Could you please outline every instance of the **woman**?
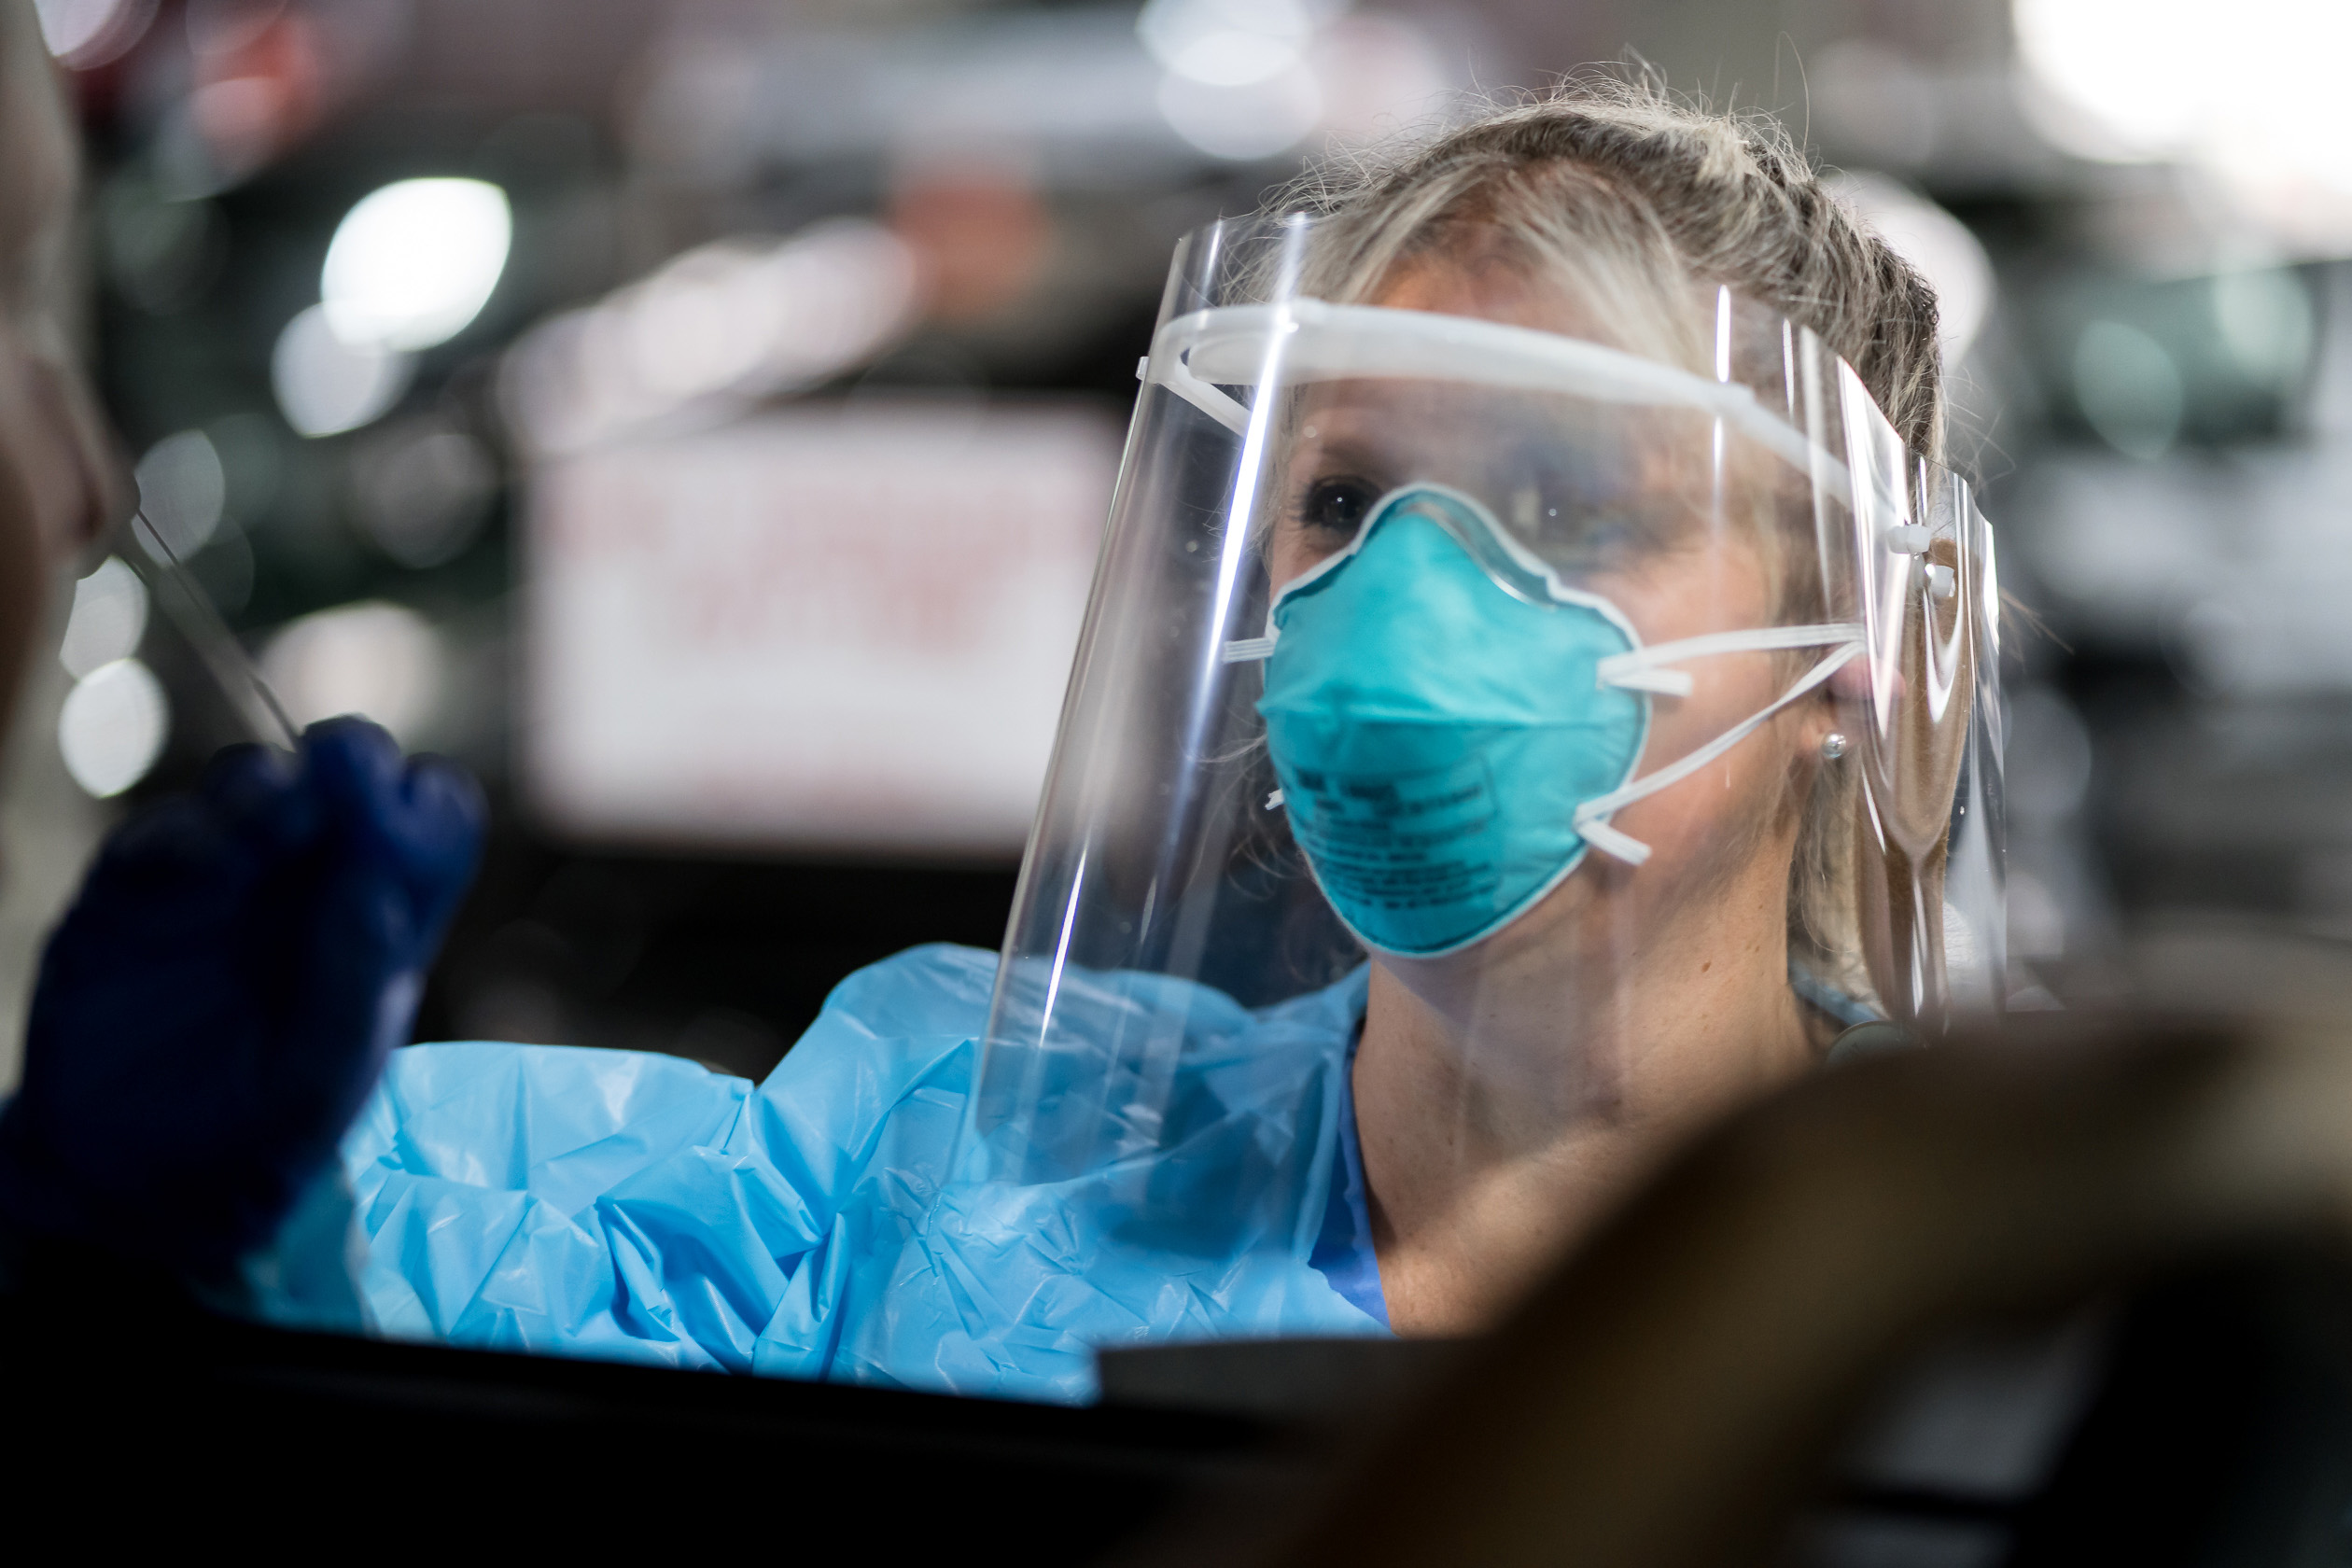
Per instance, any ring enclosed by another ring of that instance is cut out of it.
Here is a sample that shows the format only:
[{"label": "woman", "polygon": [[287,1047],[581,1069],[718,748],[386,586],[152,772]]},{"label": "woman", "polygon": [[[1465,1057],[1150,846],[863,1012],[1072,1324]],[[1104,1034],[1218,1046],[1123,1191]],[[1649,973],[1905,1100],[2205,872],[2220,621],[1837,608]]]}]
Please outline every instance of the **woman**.
[{"label": "woman", "polygon": [[1843,1031],[1882,1015],[1931,1024],[1945,1000],[1943,870],[1989,583],[1980,519],[1931,467],[1940,419],[1933,298],[1921,279],[1835,204],[1776,132],[1687,110],[1644,88],[1602,85],[1500,113],[1270,217],[1212,227],[1180,253],[1005,955],[922,948],[852,976],[761,1086],[659,1057],[481,1043],[404,1050],[344,1144],[374,1322],[389,1334],[979,1393],[1085,1398],[1095,1345],[1225,1334],[1455,1332],[1485,1324],[1684,1128],[1819,1063]]},{"label": "woman", "polygon": [[[1938,428],[1932,301],[1766,133],[1621,89],[1571,93],[1476,124],[1291,215],[1212,227],[1179,255],[1063,730],[1003,956],[923,948],[854,976],[759,1088],[667,1057],[482,1043],[400,1051],[366,1099],[471,863],[480,808],[446,770],[404,767],[379,731],[328,727],[291,767],[248,752],[114,841],[47,954],[20,1094],[0,1117],[0,1266],[24,1271],[50,1242],[175,1275],[281,1321],[694,1365],[1068,1399],[1088,1393],[1097,1344],[1222,1334],[1445,1332],[1486,1323],[1683,1127],[1818,1060],[1842,1029],[1880,1014],[1932,1023],[1945,992],[1944,870],[1986,587],[1966,497],[1915,467]],[[69,556],[113,484],[87,428],[49,337],[47,259],[71,180],[51,90],[9,96],[28,184],[11,208],[7,539],[22,547],[10,657],[32,646],[28,584]],[[11,70],[41,70],[21,6],[9,11]],[[346,1191],[314,1180],[361,1100],[341,1155]]]}]

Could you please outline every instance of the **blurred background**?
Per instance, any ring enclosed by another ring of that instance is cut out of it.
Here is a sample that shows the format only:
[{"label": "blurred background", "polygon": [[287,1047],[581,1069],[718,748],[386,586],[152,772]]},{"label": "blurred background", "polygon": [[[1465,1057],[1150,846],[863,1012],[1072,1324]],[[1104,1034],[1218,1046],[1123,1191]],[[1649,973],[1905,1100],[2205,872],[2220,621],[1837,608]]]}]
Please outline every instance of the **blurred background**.
[{"label": "blurred background", "polygon": [[[1943,292],[1959,461],[1980,480],[2017,609],[2009,639],[2011,1005],[2044,1006],[2110,992],[2168,931],[2223,929],[2332,950],[2352,938],[2352,149],[2335,110],[2352,7],[2308,0],[1153,0],[1146,6],[878,0],[38,0],[93,146],[89,343],[157,527],[189,561],[301,720],[356,709],[480,773],[498,807],[488,866],[430,988],[419,1033],[646,1047],[763,1072],[848,969],[917,941],[999,942],[1170,245],[1194,224],[1250,209],[1307,161],[1458,115],[1467,94],[1541,86],[1586,63],[1635,60],[1718,104],[1776,111]],[[191,776],[220,718],[133,570],[112,561],[77,589],[60,660],[7,754],[0,953],[30,952],[110,819]],[[16,1029],[27,975],[0,973],[0,1017]]]}]

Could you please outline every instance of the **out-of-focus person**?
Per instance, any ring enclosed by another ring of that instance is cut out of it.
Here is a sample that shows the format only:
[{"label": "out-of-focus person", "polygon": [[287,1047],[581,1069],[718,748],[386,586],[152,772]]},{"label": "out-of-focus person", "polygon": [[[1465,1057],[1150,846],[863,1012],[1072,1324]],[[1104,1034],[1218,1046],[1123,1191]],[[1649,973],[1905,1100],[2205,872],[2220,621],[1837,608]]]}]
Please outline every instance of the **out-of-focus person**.
[{"label": "out-of-focus person", "polygon": [[[135,1309],[112,1282],[123,1273],[232,1307],[246,1295],[240,1268],[317,1192],[328,1234],[342,1234],[330,1169],[336,1138],[408,1029],[426,970],[478,855],[483,806],[470,780],[442,763],[405,763],[386,734],[361,721],[315,725],[292,755],[251,746],[221,754],[194,792],[143,812],[110,838],[44,954],[28,1027],[22,1084],[0,1113],[0,1283],[91,1306]],[[60,592],[133,506],[128,478],[63,328],[79,171],[77,141],[29,0],[0,3],[0,727],[5,727]],[[319,1321],[361,1321],[343,1277],[329,1270],[315,1300],[301,1281],[273,1281],[282,1296],[314,1304]]]}]

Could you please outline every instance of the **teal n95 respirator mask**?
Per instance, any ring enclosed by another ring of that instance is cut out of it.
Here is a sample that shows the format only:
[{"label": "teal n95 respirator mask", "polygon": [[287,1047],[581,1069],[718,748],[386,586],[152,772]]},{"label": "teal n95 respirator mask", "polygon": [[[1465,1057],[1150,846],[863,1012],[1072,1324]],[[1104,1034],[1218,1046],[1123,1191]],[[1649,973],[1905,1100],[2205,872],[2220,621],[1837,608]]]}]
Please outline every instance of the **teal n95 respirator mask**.
[{"label": "teal n95 respirator mask", "polygon": [[[1228,660],[1267,659],[1262,712],[1281,806],[1324,894],[1347,927],[1372,948],[1417,957],[1447,953],[1486,938],[1526,913],[1576,868],[1591,847],[1638,865],[1650,850],[1609,824],[1612,813],[1704,767],[1861,652],[1858,624],[1832,623],[1734,631],[1645,649],[1628,618],[1604,597],[1567,586],[1474,498],[1438,485],[1405,486],[1377,503],[1352,543],[1278,591],[1267,637],[1229,646]],[[1768,707],[1667,766],[1637,778],[1654,693],[1687,694],[1691,677],[1671,666],[1708,655],[1824,646],[1832,650]]]}]

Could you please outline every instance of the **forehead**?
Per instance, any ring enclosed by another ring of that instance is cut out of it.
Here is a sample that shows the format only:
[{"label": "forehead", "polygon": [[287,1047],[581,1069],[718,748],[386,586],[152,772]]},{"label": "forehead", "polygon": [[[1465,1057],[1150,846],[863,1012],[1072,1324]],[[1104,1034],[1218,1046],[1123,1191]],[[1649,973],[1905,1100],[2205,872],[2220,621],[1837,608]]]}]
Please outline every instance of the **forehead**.
[{"label": "forehead", "polygon": [[1671,436],[1687,440],[1687,420],[1658,411],[1631,411],[1580,398],[1451,380],[1403,378],[1338,379],[1298,388],[1287,418],[1289,451],[1294,462],[1339,452],[1365,455],[1382,452],[1402,459],[1443,459],[1447,467],[1470,469],[1548,453],[1589,460],[1596,450],[1628,452],[1658,444]]},{"label": "forehead", "polygon": [[1568,289],[1534,277],[1524,264],[1489,245],[1474,249],[1421,254],[1403,263],[1389,275],[1368,302],[1386,307],[1481,318],[1574,337],[1592,338],[1596,324],[1594,313],[1574,298]]}]

